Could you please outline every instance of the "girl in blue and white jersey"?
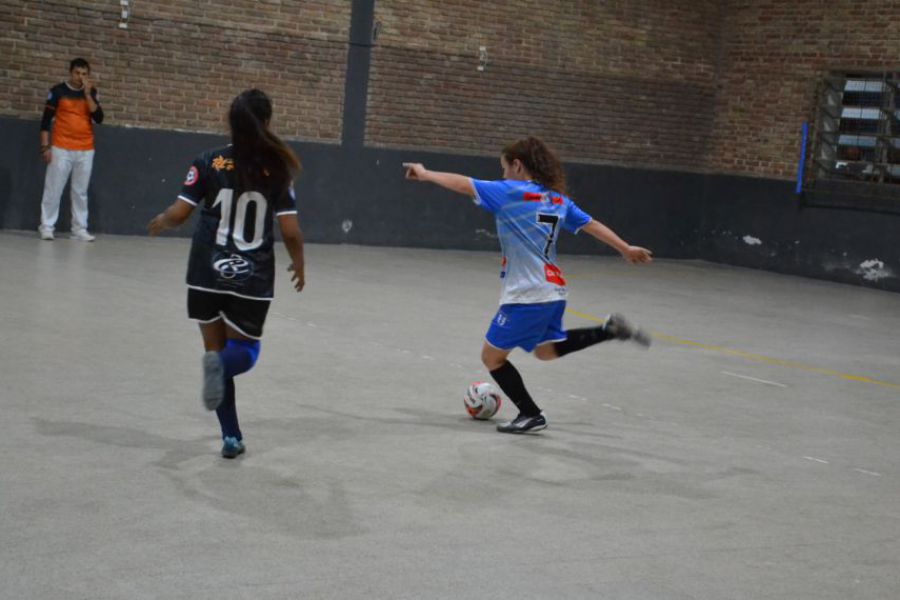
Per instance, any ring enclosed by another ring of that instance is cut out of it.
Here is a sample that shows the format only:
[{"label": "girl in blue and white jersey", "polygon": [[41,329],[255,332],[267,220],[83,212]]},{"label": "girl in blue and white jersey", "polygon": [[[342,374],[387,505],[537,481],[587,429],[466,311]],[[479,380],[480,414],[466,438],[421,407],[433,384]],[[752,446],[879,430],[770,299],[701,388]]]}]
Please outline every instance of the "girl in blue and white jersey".
[{"label": "girl in blue and white jersey", "polygon": [[634,327],[620,315],[611,315],[602,326],[567,330],[561,329],[567,294],[566,284],[556,259],[556,242],[561,228],[572,233],[583,231],[618,251],[628,263],[650,263],[652,253],[644,248],[628,244],[609,228],[582,211],[566,194],[565,177],[561,163],[553,151],[537,137],[527,137],[504,147],[500,159],[504,179],[496,181],[477,180],[460,174],[430,171],[419,163],[404,163],[407,179],[434,183],[446,189],[472,197],[477,205],[495,216],[502,254],[500,306],[487,331],[482,351],[482,361],[498,385],[517,407],[520,413],[514,420],[497,425],[499,431],[509,433],[535,432],[546,428],[547,420],[528,392],[518,371],[507,357],[518,346],[542,360],[551,360],[610,339],[630,340],[649,347],[650,335]]}]

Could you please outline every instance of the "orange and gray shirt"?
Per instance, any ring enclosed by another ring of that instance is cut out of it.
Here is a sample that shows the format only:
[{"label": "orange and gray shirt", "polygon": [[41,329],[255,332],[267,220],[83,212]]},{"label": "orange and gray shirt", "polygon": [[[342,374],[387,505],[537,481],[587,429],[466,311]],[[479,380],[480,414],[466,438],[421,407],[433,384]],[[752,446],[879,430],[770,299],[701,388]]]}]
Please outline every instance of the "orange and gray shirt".
[{"label": "orange and gray shirt", "polygon": [[41,131],[50,131],[51,123],[54,119],[51,137],[51,145],[67,150],[81,151],[94,149],[94,141],[92,120],[97,123],[102,123],[103,113],[98,101],[98,96],[96,88],[91,90],[92,98],[97,105],[97,109],[91,114],[82,89],[74,89],[66,81],[55,86],[50,90],[41,123]]}]

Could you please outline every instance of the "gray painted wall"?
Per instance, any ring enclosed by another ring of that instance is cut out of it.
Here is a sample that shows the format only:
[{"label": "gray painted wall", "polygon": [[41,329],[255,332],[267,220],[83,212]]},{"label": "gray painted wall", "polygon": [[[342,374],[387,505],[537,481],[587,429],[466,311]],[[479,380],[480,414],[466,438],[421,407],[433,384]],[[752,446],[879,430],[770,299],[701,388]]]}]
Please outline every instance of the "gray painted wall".
[{"label": "gray painted wall", "polygon": [[[633,243],[647,246],[662,258],[695,258],[900,291],[900,215],[831,208],[804,207],[794,194],[791,182],[725,176],[632,169],[600,165],[566,164],[571,192],[581,207]],[[401,162],[419,161],[434,169],[460,172],[488,180],[499,176],[498,158],[365,148],[351,148],[315,143],[294,143],[305,169],[297,183],[303,229],[309,242],[492,250],[497,248],[492,218],[461,197],[431,186],[404,181]],[[147,221],[174,199],[192,158],[203,150],[227,142],[222,136],[98,126],[97,151],[90,193],[90,227],[95,233],[144,234]],[[3,143],[0,149],[0,228],[37,230],[44,169],[37,152],[38,121],[0,119]],[[583,254],[610,252],[587,236],[563,236],[559,251]],[[68,229],[68,197],[64,195],[59,230]],[[174,235],[190,235],[190,224]]]}]

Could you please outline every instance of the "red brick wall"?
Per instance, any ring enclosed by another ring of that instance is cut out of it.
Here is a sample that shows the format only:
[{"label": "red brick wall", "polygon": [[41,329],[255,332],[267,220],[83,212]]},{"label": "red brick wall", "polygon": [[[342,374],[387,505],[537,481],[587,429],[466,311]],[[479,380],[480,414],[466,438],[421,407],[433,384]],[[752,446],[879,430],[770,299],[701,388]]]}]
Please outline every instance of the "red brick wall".
[{"label": "red brick wall", "polygon": [[[700,167],[708,144],[715,87],[714,75],[720,17],[719,2],[711,0],[677,3],[668,0],[566,1],[512,0],[505,2],[422,0],[377,0],[374,13],[381,26],[372,61],[368,110],[367,144],[392,147],[415,146],[446,150],[495,154],[512,139],[527,134],[541,135],[569,159],[617,162],[645,166]],[[483,72],[477,71],[480,45],[487,48],[488,64]]]},{"label": "red brick wall", "polygon": [[288,137],[333,141],[340,140],[344,79],[351,3],[325,0],[235,0],[221,1],[140,0],[134,3],[127,30],[118,28],[120,17],[119,2],[111,0],[1,1],[0,6],[0,52],[5,80],[0,89],[0,115],[38,119],[49,87],[67,78],[68,60],[80,55],[91,62],[108,122],[116,125],[217,132],[224,131],[224,114],[234,93],[250,86],[260,86],[272,96],[275,104],[275,130]]},{"label": "red brick wall", "polygon": [[[374,146],[431,148],[456,153],[494,154],[509,140],[528,133],[545,137],[566,159],[790,178],[796,167],[800,121],[813,118],[818,85],[829,69],[900,69],[900,0],[691,0],[583,0],[486,2],[482,0],[376,0],[375,16],[382,28],[372,55],[366,142]],[[198,131],[222,131],[226,105],[236,91],[255,84],[269,91],[276,103],[276,129],[286,137],[335,142],[340,136],[351,0],[141,0],[134,3],[128,30],[119,30],[119,3],[113,0],[0,0],[0,115],[37,119],[48,88],[66,77],[68,59],[79,54],[93,63],[109,124]],[[487,68],[477,72],[479,46],[487,47]]]},{"label": "red brick wall", "polygon": [[720,89],[715,109],[715,122],[708,162],[712,171],[778,178],[793,178],[797,167],[801,121],[814,119],[819,85],[830,70],[879,70],[900,69],[900,0],[767,0],[728,0],[723,25],[723,52],[718,78]]}]

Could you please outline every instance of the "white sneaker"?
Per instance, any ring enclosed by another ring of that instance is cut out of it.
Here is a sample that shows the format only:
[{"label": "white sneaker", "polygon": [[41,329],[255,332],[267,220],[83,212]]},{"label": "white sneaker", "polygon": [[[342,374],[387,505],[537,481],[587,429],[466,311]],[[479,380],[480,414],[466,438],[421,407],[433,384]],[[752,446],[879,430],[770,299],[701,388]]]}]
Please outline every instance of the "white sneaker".
[{"label": "white sneaker", "polygon": [[73,231],[70,236],[72,240],[73,239],[82,241],[91,242],[95,240],[95,236],[91,235],[87,230],[81,230],[79,231]]},{"label": "white sneaker", "polygon": [[53,232],[49,230],[41,230],[39,231],[40,237],[40,239],[43,240],[51,241],[55,239],[54,236]]},{"label": "white sneaker", "polygon": [[203,376],[202,397],[204,405],[210,411],[216,410],[224,400],[225,388],[224,368],[219,353],[214,351],[208,351],[203,356],[202,362]]}]

